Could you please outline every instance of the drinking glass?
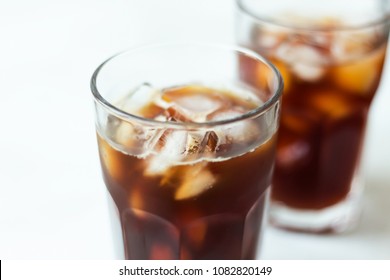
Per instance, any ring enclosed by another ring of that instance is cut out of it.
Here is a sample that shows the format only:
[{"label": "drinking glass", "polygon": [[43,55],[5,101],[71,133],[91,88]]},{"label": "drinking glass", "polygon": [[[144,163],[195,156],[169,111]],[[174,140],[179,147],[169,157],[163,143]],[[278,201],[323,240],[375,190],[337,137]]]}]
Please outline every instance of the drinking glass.
[{"label": "drinking glass", "polygon": [[[271,64],[254,52],[239,47],[192,43],[167,43],[136,48],[115,55],[100,65],[94,73],[91,82],[96,114],[96,129],[103,176],[109,195],[115,239],[118,245],[118,257],[129,259],[254,259],[260,243],[263,213],[269,187],[271,183],[276,146],[275,137],[279,123],[279,101],[283,85],[280,74]],[[262,69],[265,83],[254,83],[246,78],[248,73],[239,66],[243,62]]]},{"label": "drinking glass", "polygon": [[313,1],[305,0],[237,0],[237,12],[236,35],[239,44],[252,49],[269,59],[281,72],[285,86],[282,101],[281,121],[277,147],[277,153],[271,195],[270,222],[276,226],[292,230],[321,233],[326,232],[341,232],[352,229],[356,226],[361,212],[363,185],[360,161],[369,109],[380,81],[386,52],[389,29],[389,1],[371,0],[350,1],[346,0]]}]

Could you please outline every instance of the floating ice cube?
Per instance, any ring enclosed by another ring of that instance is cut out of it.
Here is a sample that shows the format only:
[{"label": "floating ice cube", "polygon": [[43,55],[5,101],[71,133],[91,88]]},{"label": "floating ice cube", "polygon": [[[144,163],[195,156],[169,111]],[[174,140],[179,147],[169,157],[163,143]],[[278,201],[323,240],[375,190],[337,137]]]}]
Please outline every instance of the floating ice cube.
[{"label": "floating ice cube", "polygon": [[380,75],[381,71],[381,67],[385,54],[385,47],[381,47],[371,53],[361,54],[350,61],[338,65],[333,73],[332,72],[334,81],[339,87],[352,93],[359,94],[370,94],[372,89],[376,84]]},{"label": "floating ice cube", "polygon": [[122,110],[132,114],[138,114],[140,110],[157,98],[157,96],[162,93],[153,87],[148,83],[144,83],[136,88],[132,91],[120,101],[118,102],[117,106]]},{"label": "floating ice cube", "polygon": [[333,41],[333,38],[334,34],[329,32],[324,32],[326,31],[323,32],[313,33],[306,37],[305,40],[309,45],[317,48],[318,49],[323,49],[324,51],[329,49]]},{"label": "floating ice cube", "polygon": [[349,98],[339,92],[335,91],[320,91],[315,94],[311,95],[308,101],[311,107],[316,109],[316,111],[321,113],[327,116],[327,118],[337,118],[335,119],[341,118],[349,114],[355,108],[355,104],[351,102]]},{"label": "floating ice cube", "polygon": [[[214,130],[216,135],[217,146],[221,144],[225,144],[238,143],[252,140],[258,135],[259,129],[256,125],[253,120],[241,120],[226,125],[222,125]],[[220,120],[226,120],[234,118],[239,116],[243,114],[243,111],[233,108],[231,109],[227,109],[221,110],[211,115],[210,119],[215,121]]]},{"label": "floating ice cube", "polygon": [[303,62],[313,64],[318,64],[326,62],[326,58],[321,52],[321,51],[313,46],[307,45],[302,42],[299,43],[295,42],[289,42],[287,41],[280,45],[276,52],[276,56],[281,60],[288,63],[292,63]]},{"label": "floating ice cube", "polygon": [[282,32],[280,28],[274,28],[270,26],[266,27],[262,28],[256,27],[256,28],[253,35],[254,39],[255,45],[261,48],[262,49],[274,49],[279,45],[282,43],[286,36],[286,32]]},{"label": "floating ice cube", "polygon": [[181,108],[190,111],[190,112],[195,114],[199,113],[203,115],[205,114],[209,114],[217,110],[222,104],[215,99],[212,99],[207,97],[203,95],[195,95],[193,96],[184,96],[175,100],[174,103],[175,103]]},{"label": "floating ice cube", "polygon": [[120,144],[125,146],[129,146],[132,144],[132,140],[134,136],[135,129],[133,125],[127,122],[123,121],[121,121],[116,130],[115,137],[116,142]]},{"label": "floating ice cube", "polygon": [[144,155],[148,153],[153,150],[162,135],[164,131],[163,129],[148,127],[143,126],[124,121],[121,121],[116,128],[115,135],[113,140],[117,143],[123,146],[130,153],[135,156]]},{"label": "floating ice cube", "polygon": [[203,138],[200,144],[199,150],[202,154],[206,152],[215,152],[218,146],[219,140],[218,136],[215,131],[207,131],[203,136]]},{"label": "floating ice cube", "polygon": [[168,114],[177,120],[182,121],[202,122],[206,120],[207,115],[211,114],[217,110],[224,104],[215,98],[210,98],[203,94],[196,95],[192,94],[190,95],[176,96],[170,100],[170,106],[167,110]]},{"label": "floating ice cube", "polygon": [[158,175],[162,175],[169,167],[176,165],[181,162],[185,155],[188,135],[186,131],[169,131],[167,130],[162,133],[161,137],[157,141],[155,150],[153,154],[151,154],[147,162],[147,166],[145,170],[145,175],[152,176]]},{"label": "floating ice cube", "polygon": [[358,59],[370,52],[374,49],[378,42],[377,42],[380,37],[371,30],[365,32],[360,31],[352,32],[341,32],[335,35],[332,42],[330,49],[332,53],[333,59],[338,62],[342,62],[350,60]]},{"label": "floating ice cube", "polygon": [[314,47],[307,45],[294,43],[290,43],[286,42],[279,46],[279,47],[276,51],[276,57],[289,65],[294,73],[300,78],[304,80],[311,81],[315,81],[321,78],[325,73],[325,63],[327,62],[328,58],[324,53]]},{"label": "floating ice cube", "polygon": [[188,133],[188,136],[186,146],[186,152],[187,156],[195,155],[195,156],[199,154],[201,151],[201,146],[204,140],[205,134],[205,132],[201,131],[192,131]]},{"label": "floating ice cube", "polygon": [[172,106],[171,104],[171,106],[167,108],[164,112],[164,116],[170,121],[183,122],[190,122],[193,120],[184,112],[183,114],[183,110],[178,109],[177,106]]},{"label": "floating ice cube", "polygon": [[300,63],[297,63],[293,64],[292,69],[295,75],[296,75],[303,80],[310,81],[314,81],[318,80],[323,76],[325,72],[325,68],[321,67],[317,65],[313,65]]},{"label": "floating ice cube", "polygon": [[150,157],[145,173],[147,176],[163,175],[170,167],[179,165],[185,162],[193,162],[203,158],[214,158],[214,153],[218,145],[218,135],[213,131],[191,131],[187,132],[183,131],[174,131],[162,130],[154,132],[157,133],[150,140],[146,149],[154,152],[149,153]]},{"label": "floating ice cube", "polygon": [[147,135],[147,139],[145,142],[144,148],[146,152],[147,153],[156,152],[160,150],[163,146],[165,142],[164,133],[168,133],[166,129],[160,128],[151,128],[153,129],[148,129],[146,133]]},{"label": "floating ice cube", "polygon": [[196,196],[202,193],[208,189],[212,187],[216,180],[215,176],[207,168],[207,164],[203,163],[198,163],[198,164],[186,166],[182,181],[180,185],[177,189],[175,193],[175,199],[178,200],[188,199]]},{"label": "floating ice cube", "polygon": [[282,39],[279,35],[278,37],[277,34],[262,32],[257,39],[256,43],[263,48],[272,48],[276,47],[281,43]]}]

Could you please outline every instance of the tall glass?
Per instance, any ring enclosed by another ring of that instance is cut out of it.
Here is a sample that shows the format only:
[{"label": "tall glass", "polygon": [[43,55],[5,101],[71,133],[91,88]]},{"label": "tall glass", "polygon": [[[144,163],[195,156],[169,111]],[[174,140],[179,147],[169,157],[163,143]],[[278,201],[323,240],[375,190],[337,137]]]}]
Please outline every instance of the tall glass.
[{"label": "tall glass", "polygon": [[389,30],[389,1],[377,0],[361,0],[357,1],[341,0],[315,1],[307,0],[237,0],[237,26],[236,33],[239,44],[252,49],[269,59],[280,70],[285,84],[279,137],[271,198],[270,221],[276,226],[294,230],[312,232],[339,232],[354,228],[359,217],[363,187],[360,169],[360,160],[369,109],[380,81],[385,55]]},{"label": "tall glass", "polygon": [[[97,138],[104,180],[108,190],[111,204],[115,214],[112,218],[117,230],[115,238],[119,243],[120,258],[133,259],[255,259],[258,246],[264,207],[272,177],[276,144],[275,137],[279,122],[279,99],[282,88],[282,80],[277,70],[255,52],[235,47],[180,43],[148,46],[127,51],[112,57],[99,66],[92,77],[91,86],[95,101]],[[254,84],[246,80],[239,66],[241,61],[263,68],[264,84]]]}]

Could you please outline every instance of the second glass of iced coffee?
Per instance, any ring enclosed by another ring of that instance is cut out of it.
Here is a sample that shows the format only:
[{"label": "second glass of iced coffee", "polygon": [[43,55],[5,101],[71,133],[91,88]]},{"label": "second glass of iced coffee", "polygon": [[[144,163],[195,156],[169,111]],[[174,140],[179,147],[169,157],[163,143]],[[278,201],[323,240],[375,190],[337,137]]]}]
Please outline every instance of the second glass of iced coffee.
[{"label": "second glass of iced coffee", "polygon": [[[95,100],[97,137],[104,180],[108,190],[113,214],[112,219],[118,243],[118,258],[135,259],[253,259],[257,257],[264,207],[272,176],[276,144],[275,137],[279,122],[279,100],[283,85],[278,71],[255,52],[234,47],[182,43],[156,45],[133,49],[110,58],[97,69],[92,78],[91,86]],[[238,66],[243,62],[262,68],[263,83],[253,83],[245,79],[248,74]]]},{"label": "second glass of iced coffee", "polygon": [[[363,187],[360,165],[361,154],[369,109],[380,81],[387,45],[389,29],[389,1],[371,0],[350,1],[346,0],[313,1],[305,0],[237,0],[237,39],[241,45],[251,48],[272,61],[282,74],[285,84],[275,170],[271,195],[270,221],[277,226],[298,231],[319,232],[341,232],[353,228],[358,220],[360,210]],[[247,79],[262,81],[256,75],[256,71],[247,71],[253,75]]]}]

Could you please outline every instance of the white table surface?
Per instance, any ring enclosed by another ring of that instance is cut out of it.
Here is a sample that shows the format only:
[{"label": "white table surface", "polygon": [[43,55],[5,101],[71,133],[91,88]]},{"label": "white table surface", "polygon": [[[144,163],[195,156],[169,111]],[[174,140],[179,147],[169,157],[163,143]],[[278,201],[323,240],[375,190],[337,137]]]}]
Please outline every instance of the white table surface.
[{"label": "white table surface", "polygon": [[[94,118],[89,82],[90,76],[98,64],[112,54],[126,48],[147,43],[178,39],[228,43],[233,42],[234,14],[234,2],[230,0],[72,0],[63,1],[42,0],[0,0],[0,7],[0,196],[0,259],[110,259],[114,256],[104,187],[100,173],[94,129]],[[266,227],[261,257],[265,259],[390,259],[390,123],[390,72],[386,66],[382,83],[371,112],[364,162],[367,184],[363,216],[360,226],[353,233],[341,235],[318,236],[288,233]]]}]

